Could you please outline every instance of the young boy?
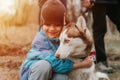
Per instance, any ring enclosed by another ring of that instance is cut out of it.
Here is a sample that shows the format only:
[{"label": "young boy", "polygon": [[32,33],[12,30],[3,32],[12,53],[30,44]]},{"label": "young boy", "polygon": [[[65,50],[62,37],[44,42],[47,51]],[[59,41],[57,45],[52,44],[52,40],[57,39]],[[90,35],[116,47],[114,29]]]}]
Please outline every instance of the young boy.
[{"label": "young boy", "polygon": [[83,62],[75,63],[67,59],[58,59],[54,56],[55,52],[57,49],[59,45],[59,40],[58,38],[64,25],[64,16],[66,12],[66,10],[63,4],[58,0],[47,0],[43,6],[41,10],[41,17],[40,17],[42,21],[42,26],[40,32],[38,32],[34,40],[33,39],[32,47],[28,53],[27,56],[26,60],[24,62],[21,67],[21,80],[51,80],[49,79],[56,80],[68,80],[67,73],[71,71],[73,69],[86,67],[90,67],[92,64],[92,59],[91,57],[87,57]]}]

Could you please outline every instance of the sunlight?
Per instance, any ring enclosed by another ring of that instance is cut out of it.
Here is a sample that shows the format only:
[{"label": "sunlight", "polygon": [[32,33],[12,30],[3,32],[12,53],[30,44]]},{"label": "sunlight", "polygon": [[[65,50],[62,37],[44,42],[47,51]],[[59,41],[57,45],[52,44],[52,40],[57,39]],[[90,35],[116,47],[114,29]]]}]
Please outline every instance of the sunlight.
[{"label": "sunlight", "polygon": [[13,0],[9,0],[3,1],[5,0],[0,0],[0,16],[3,16],[7,14],[11,15],[15,14],[16,10],[15,9],[15,1]]},{"label": "sunlight", "polygon": [[[38,17],[39,7],[37,1],[38,0],[0,0],[0,27],[7,27],[16,26],[20,26],[28,24],[37,24],[38,22]],[[34,15],[35,14],[37,15]]]}]

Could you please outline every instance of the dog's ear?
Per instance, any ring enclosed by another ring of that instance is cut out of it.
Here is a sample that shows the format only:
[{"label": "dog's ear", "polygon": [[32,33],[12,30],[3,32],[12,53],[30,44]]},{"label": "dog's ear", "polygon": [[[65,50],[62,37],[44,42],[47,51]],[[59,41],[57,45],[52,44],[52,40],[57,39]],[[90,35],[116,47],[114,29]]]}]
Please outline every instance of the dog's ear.
[{"label": "dog's ear", "polygon": [[71,21],[70,23],[69,23],[66,25],[64,25],[62,31],[63,31],[67,28],[71,27],[73,24]]},{"label": "dog's ear", "polygon": [[86,23],[85,18],[83,16],[79,16],[77,20],[76,24],[79,28],[83,27],[82,28],[87,26]]}]

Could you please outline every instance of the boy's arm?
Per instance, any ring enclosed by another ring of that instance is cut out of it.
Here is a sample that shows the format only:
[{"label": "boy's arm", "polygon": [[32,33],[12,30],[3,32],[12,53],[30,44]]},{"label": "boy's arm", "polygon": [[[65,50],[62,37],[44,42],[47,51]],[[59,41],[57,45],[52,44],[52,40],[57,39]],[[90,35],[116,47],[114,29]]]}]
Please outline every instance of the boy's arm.
[{"label": "boy's arm", "polygon": [[45,59],[51,64],[51,65],[54,72],[60,73],[64,74],[69,72],[74,69],[83,68],[87,68],[91,66],[93,62],[93,60],[92,56],[88,56],[86,59],[81,62],[79,62],[75,63],[70,60],[66,59],[59,59],[57,58],[53,55],[50,56]]},{"label": "boy's arm", "polygon": [[70,61],[72,60],[64,59],[59,59],[54,56],[55,55],[51,55],[49,56],[44,60],[46,60],[51,64],[53,71],[59,73],[64,74],[70,72],[73,68],[74,62]]}]

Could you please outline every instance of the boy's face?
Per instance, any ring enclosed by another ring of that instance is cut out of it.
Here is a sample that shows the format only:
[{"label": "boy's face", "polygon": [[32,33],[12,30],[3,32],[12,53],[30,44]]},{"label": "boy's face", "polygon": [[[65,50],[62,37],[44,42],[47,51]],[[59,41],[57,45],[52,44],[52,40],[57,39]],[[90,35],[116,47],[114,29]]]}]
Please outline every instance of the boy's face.
[{"label": "boy's face", "polygon": [[43,29],[46,35],[50,38],[58,38],[61,32],[62,28],[62,26],[57,26],[53,24],[49,25],[43,25]]}]

